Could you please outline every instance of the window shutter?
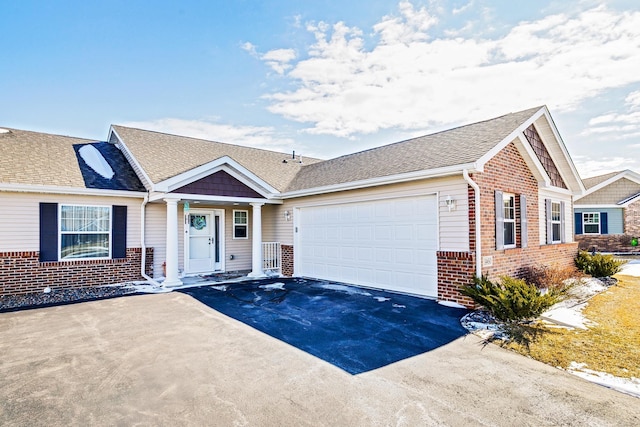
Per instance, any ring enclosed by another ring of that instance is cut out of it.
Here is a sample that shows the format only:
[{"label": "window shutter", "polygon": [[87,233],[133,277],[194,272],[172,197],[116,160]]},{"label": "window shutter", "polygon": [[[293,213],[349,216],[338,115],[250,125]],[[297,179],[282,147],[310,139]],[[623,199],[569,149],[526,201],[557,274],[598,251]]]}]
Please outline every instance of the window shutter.
[{"label": "window shutter", "polygon": [[40,203],[39,225],[40,229],[40,253],[39,258],[40,262],[53,261],[58,261],[58,203]]},{"label": "window shutter", "polygon": [[601,234],[608,234],[608,214],[605,212],[601,212],[600,215],[600,221],[601,223],[600,228]]},{"label": "window shutter", "polygon": [[127,206],[117,206],[113,205],[112,210],[112,258],[126,258],[126,237],[127,215]]},{"label": "window shutter", "polygon": [[566,241],[565,234],[565,202],[561,201],[560,204],[560,227],[561,239],[561,243],[565,243]]},{"label": "window shutter", "polygon": [[521,231],[521,247],[525,249],[528,245],[528,227],[527,212],[526,197],[523,193],[520,196],[520,209]]},{"label": "window shutter", "polygon": [[574,219],[575,225],[574,223],[575,230],[575,234],[578,235],[583,234],[583,219],[582,214],[581,212],[578,212],[574,213]]},{"label": "window shutter", "polygon": [[546,224],[546,244],[551,244],[553,240],[552,219],[552,213],[551,200],[549,199],[545,199]]},{"label": "window shutter", "polygon": [[504,216],[503,193],[497,190],[495,192],[495,199],[496,233],[496,250],[504,249]]}]

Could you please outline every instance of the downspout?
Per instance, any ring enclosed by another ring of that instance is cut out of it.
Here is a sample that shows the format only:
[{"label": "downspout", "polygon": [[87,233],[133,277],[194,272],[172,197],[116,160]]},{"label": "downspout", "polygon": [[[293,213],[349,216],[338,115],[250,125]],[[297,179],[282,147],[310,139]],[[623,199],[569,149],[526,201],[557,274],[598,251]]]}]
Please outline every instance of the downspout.
[{"label": "downspout", "polygon": [[481,278],[482,272],[481,247],[481,225],[480,220],[481,216],[480,205],[480,189],[478,185],[470,177],[467,169],[463,169],[463,176],[466,182],[474,189],[475,201],[475,225],[476,269],[476,276]]},{"label": "downspout", "polygon": [[149,198],[149,193],[147,193],[144,198],[141,207],[141,246],[142,250],[141,259],[141,276],[155,287],[162,287],[162,284],[158,282],[146,274],[146,255],[145,232],[145,208],[148,202]]}]

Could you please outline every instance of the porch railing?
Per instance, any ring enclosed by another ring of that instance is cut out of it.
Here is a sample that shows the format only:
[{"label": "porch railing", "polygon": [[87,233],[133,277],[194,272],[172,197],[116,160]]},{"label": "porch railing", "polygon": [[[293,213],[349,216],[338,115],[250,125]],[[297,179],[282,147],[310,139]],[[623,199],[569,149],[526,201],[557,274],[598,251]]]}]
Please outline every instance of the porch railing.
[{"label": "porch railing", "polygon": [[263,269],[266,271],[273,271],[279,273],[281,272],[281,258],[282,260],[281,246],[280,242],[262,242],[263,264]]}]

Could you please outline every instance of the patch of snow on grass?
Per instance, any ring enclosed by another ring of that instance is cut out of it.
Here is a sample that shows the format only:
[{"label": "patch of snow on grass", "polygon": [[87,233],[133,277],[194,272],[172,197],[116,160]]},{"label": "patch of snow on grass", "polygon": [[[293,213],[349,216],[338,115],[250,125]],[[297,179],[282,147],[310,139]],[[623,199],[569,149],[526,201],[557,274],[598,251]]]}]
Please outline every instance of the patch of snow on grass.
[{"label": "patch of snow on grass", "polygon": [[595,371],[587,368],[585,363],[571,362],[570,366],[567,368],[567,372],[575,375],[587,380],[613,389],[625,393],[635,396],[640,398],[640,378],[625,378],[617,377],[607,373]]},{"label": "patch of snow on grass", "polygon": [[623,265],[620,272],[617,274],[624,275],[638,277],[640,277],[640,260],[633,260]]},{"label": "patch of snow on grass", "polygon": [[268,291],[275,290],[284,290],[285,284],[281,282],[275,282],[277,283],[273,283],[264,285],[260,285],[259,288],[264,289]]}]

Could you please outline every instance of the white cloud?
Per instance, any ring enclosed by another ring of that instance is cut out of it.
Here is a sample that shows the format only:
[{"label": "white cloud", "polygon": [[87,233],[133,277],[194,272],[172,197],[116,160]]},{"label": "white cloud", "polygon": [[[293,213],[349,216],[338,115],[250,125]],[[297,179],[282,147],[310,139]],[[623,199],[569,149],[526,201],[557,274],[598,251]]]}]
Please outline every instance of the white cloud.
[{"label": "white cloud", "polygon": [[279,137],[273,127],[247,126],[236,126],[220,123],[210,120],[189,120],[174,118],[164,118],[150,121],[127,122],[122,125],[126,126],[184,136],[257,148],[283,152],[290,152],[294,147],[293,139],[285,137]]},{"label": "white cloud", "polygon": [[588,126],[581,135],[603,135],[610,139],[616,140],[634,138],[640,137],[640,91],[635,91],[628,94],[625,99],[625,103],[626,109],[621,112],[611,112],[591,118],[588,122]]},{"label": "white cloud", "polygon": [[[396,15],[383,17],[372,29],[377,42],[371,47],[366,47],[362,30],[340,22],[333,25],[321,22],[306,26],[316,39],[297,62],[290,49],[277,49],[279,61],[263,56],[264,61],[277,72],[289,79],[295,89],[288,91],[278,91],[265,95],[271,112],[297,122],[309,124],[305,132],[345,137],[372,133],[385,129],[413,130],[484,119],[511,111],[546,104],[554,111],[576,109],[583,100],[593,98],[612,88],[619,88],[640,81],[640,12],[617,12],[602,6],[586,10],[548,16],[541,19],[517,24],[505,35],[495,39],[481,37],[465,38],[451,31],[436,39],[430,33],[439,20],[425,8],[417,8],[403,0]],[[640,104],[640,95],[635,95],[628,103]]]},{"label": "white cloud", "polygon": [[640,164],[636,159],[627,157],[605,157],[595,160],[585,156],[574,156],[573,159],[576,166],[582,178],[585,178],[604,174],[619,170],[628,169],[637,169]]},{"label": "white cloud", "polygon": [[261,59],[275,71],[279,74],[283,74],[287,69],[291,68],[289,62],[295,59],[296,55],[295,50],[291,49],[276,49],[267,52],[261,56]]}]

